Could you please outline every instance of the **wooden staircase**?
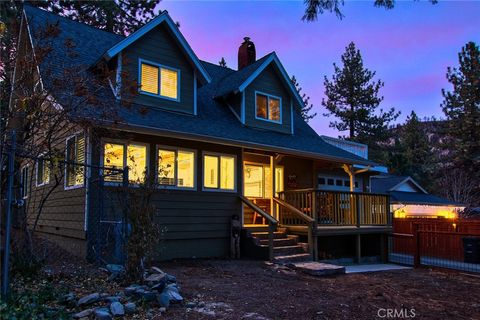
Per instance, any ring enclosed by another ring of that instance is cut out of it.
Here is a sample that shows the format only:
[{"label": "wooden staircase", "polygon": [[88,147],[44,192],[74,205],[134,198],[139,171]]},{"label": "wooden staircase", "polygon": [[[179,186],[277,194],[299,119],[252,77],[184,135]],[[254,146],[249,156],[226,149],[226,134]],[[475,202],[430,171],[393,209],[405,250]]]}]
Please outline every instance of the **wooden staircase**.
[{"label": "wooden staircase", "polygon": [[[274,233],[274,244],[273,251],[274,257],[273,262],[284,264],[294,262],[309,261],[313,260],[311,256],[308,252],[308,244],[299,242],[299,237],[296,235],[288,235],[285,228],[279,228]],[[268,251],[268,231],[256,231],[249,233],[255,245],[265,251]]]}]

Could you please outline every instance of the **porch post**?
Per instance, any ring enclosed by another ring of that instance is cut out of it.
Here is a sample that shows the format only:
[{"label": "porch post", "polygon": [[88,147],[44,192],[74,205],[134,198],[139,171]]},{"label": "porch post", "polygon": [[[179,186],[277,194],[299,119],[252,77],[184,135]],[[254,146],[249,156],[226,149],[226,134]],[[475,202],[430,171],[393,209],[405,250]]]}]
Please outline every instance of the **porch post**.
[{"label": "porch post", "polygon": [[[350,192],[352,193],[349,198],[350,200],[350,224],[354,219],[357,220],[358,218],[357,211],[355,208],[357,204],[353,202],[355,201],[355,199],[353,193],[355,190],[355,172],[353,168],[353,165],[349,165],[345,164],[343,166],[344,171],[349,175],[350,181]],[[356,225],[358,226],[359,221],[357,221]]]},{"label": "porch post", "polygon": [[276,219],[277,219],[276,205],[274,201],[273,202],[273,197],[275,197],[275,192],[276,174],[275,169],[276,171],[276,161],[274,158],[274,156],[270,156],[270,162],[271,182],[271,186],[272,186],[270,202],[271,211],[271,215]]}]

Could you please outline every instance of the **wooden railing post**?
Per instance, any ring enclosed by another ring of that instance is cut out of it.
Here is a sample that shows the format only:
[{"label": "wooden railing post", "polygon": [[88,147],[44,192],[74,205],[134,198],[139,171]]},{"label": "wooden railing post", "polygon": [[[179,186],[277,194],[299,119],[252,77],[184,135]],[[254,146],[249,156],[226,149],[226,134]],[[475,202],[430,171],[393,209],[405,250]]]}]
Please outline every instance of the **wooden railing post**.
[{"label": "wooden railing post", "polygon": [[274,251],[273,253],[274,243],[274,230],[275,232],[274,224],[271,222],[269,222],[269,226],[268,227],[269,231],[268,235],[269,249],[269,260],[272,261],[273,261],[274,257]]},{"label": "wooden railing post", "polygon": [[412,226],[414,245],[414,267],[416,268],[420,267],[421,263],[421,245],[419,229],[419,225],[417,224],[413,224]]},{"label": "wooden railing post", "polygon": [[360,195],[358,194],[354,194],[356,210],[356,223],[357,227],[360,227],[361,225],[361,217],[360,200]]}]

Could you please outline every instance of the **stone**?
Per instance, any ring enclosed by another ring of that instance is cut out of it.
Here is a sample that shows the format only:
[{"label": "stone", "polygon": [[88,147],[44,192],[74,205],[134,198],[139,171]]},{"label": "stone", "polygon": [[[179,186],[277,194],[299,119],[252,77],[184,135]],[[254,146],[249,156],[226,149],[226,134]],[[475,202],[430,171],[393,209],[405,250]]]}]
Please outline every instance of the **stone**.
[{"label": "stone", "polygon": [[164,291],[174,291],[178,293],[180,292],[180,291],[177,284],[171,283],[173,284],[169,284],[165,287]]},{"label": "stone", "polygon": [[125,271],[125,270],[124,266],[116,264],[108,264],[107,263],[106,268],[110,273],[124,273]]},{"label": "stone", "polygon": [[166,307],[160,307],[159,310],[160,314],[161,313],[167,312],[165,311],[167,310]]},{"label": "stone", "polygon": [[124,306],[125,313],[128,314],[132,314],[136,312],[136,304],[132,302],[128,303],[127,302]]},{"label": "stone", "polygon": [[161,292],[165,289],[166,285],[166,281],[165,279],[161,279],[163,280],[157,283],[151,287],[151,290],[155,290],[156,291]]},{"label": "stone", "polygon": [[168,274],[166,274],[166,278],[167,282],[171,283],[175,283],[177,280],[175,276]]},{"label": "stone", "polygon": [[91,304],[99,301],[100,299],[100,294],[98,293],[93,293],[89,295],[83,297],[78,300],[77,305],[80,306]]},{"label": "stone", "polygon": [[137,284],[133,284],[128,287],[127,286],[124,290],[125,295],[127,295],[127,296],[135,294],[139,289],[143,289],[143,286],[141,286]]},{"label": "stone", "polygon": [[73,315],[74,320],[75,319],[79,319],[83,318],[88,317],[92,314],[93,310],[91,309],[85,309],[87,310],[83,310]]},{"label": "stone", "polygon": [[165,274],[155,273],[150,275],[146,278],[144,279],[146,283],[147,282],[154,282],[154,283],[162,281],[167,275]]},{"label": "stone", "polygon": [[76,298],[74,293],[73,292],[69,292],[60,298],[59,301],[62,304],[72,304],[74,303]]},{"label": "stone", "polygon": [[162,292],[161,294],[157,295],[157,302],[158,302],[160,306],[165,308],[169,307],[170,303],[170,295],[166,292]]},{"label": "stone", "polygon": [[194,302],[187,302],[185,305],[186,308],[188,308],[192,309],[196,307],[198,305]]},{"label": "stone", "polygon": [[141,294],[140,294],[143,299],[148,302],[151,301],[155,300],[157,293],[153,291],[144,290]]},{"label": "stone", "polygon": [[125,310],[123,305],[119,302],[112,302],[110,305],[110,311],[113,316],[121,316],[125,315]]},{"label": "stone", "polygon": [[112,320],[112,316],[107,308],[98,308],[94,310],[95,319],[102,320]]},{"label": "stone", "polygon": [[121,299],[117,296],[108,296],[104,298],[103,299],[103,300],[110,303],[115,302],[119,302],[120,300]]},{"label": "stone", "polygon": [[164,274],[164,272],[160,269],[157,267],[154,266],[150,268],[152,272],[161,273],[159,274]]},{"label": "stone", "polygon": [[167,291],[168,294],[170,298],[170,302],[182,302],[183,300],[183,298],[178,292],[174,291]]},{"label": "stone", "polygon": [[336,265],[316,262],[300,262],[298,263],[292,263],[287,266],[291,268],[313,276],[325,276],[341,274],[345,274],[345,267]]}]

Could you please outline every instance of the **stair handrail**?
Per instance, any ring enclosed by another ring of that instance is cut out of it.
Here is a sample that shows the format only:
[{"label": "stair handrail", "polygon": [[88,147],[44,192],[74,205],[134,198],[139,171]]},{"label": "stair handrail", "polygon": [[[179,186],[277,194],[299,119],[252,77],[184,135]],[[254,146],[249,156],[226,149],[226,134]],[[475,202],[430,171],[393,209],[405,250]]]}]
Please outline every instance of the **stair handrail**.
[{"label": "stair handrail", "polygon": [[246,205],[256,212],[260,214],[263,218],[265,218],[268,223],[268,232],[269,260],[273,262],[274,256],[274,251],[273,253],[274,243],[274,233],[278,224],[278,220],[277,220],[266,212],[256,205],[243,195],[239,195],[240,200]]},{"label": "stair handrail", "polygon": [[311,217],[307,215],[294,206],[283,200],[273,196],[273,201],[279,205],[283,207],[303,220],[307,223],[308,241],[309,247],[309,251],[312,258],[316,261],[317,257],[316,252],[317,250],[316,245],[317,247],[316,239],[314,235],[314,232],[316,228],[316,220]]}]

